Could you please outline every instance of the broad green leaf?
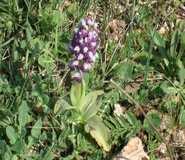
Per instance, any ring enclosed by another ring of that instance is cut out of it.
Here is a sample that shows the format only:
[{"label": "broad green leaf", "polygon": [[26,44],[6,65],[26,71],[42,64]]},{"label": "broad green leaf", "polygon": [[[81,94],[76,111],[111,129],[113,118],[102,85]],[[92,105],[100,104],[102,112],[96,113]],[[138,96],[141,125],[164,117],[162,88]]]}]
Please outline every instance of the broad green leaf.
[{"label": "broad green leaf", "polygon": [[[149,54],[149,53],[145,51],[143,51],[135,53],[132,57],[134,60],[139,60],[141,62],[145,62],[145,64],[148,58]],[[153,59],[153,55],[149,55],[152,56],[149,58]]]},{"label": "broad green leaf", "polygon": [[131,111],[126,111],[125,114],[125,116],[130,124],[134,126],[136,126],[140,125],[140,120],[139,122]]},{"label": "broad green leaf", "polygon": [[68,6],[67,10],[70,14],[75,15],[75,13],[77,13],[79,8],[79,4],[76,2],[72,3],[71,3],[69,7]]},{"label": "broad green leaf", "polygon": [[42,54],[41,54],[38,59],[38,63],[43,67],[53,67],[54,69],[55,65],[54,63],[55,61],[51,55],[46,53]]},{"label": "broad green leaf", "polygon": [[71,89],[70,96],[71,102],[74,108],[75,107],[81,108],[84,101],[85,94],[86,90],[86,84],[84,80],[83,79],[82,83],[77,83],[77,82],[73,84]]},{"label": "broad green leaf", "polygon": [[86,127],[85,125],[85,130],[91,134],[91,135],[96,141],[101,148],[102,146],[104,150],[108,152],[109,150],[110,152],[111,146],[111,141],[110,134],[108,130],[104,124],[102,119],[99,116],[95,115],[95,116],[89,119],[88,119]]},{"label": "broad green leaf", "polygon": [[185,110],[182,106],[181,109],[179,117],[179,123],[184,129],[185,127]]},{"label": "broad green leaf", "polygon": [[37,120],[37,121],[32,128],[31,133],[31,134],[34,138],[38,138],[39,137],[41,133],[42,123],[41,119]]},{"label": "broad green leaf", "polygon": [[44,44],[45,43],[38,38],[34,38],[36,39],[32,39],[29,43],[29,46],[33,49],[35,49],[36,45],[38,50],[43,48]]},{"label": "broad green leaf", "polygon": [[185,69],[183,68],[182,67],[179,71],[178,76],[180,80],[181,86],[184,82],[185,78]]},{"label": "broad green leaf", "polygon": [[73,84],[70,91],[70,96],[71,102],[73,106],[76,106],[77,102],[77,100],[75,94],[75,87],[76,89],[75,84]]},{"label": "broad green leaf", "polygon": [[29,148],[33,146],[35,139],[34,137],[30,136],[28,136],[28,139],[27,148]]},{"label": "broad green leaf", "polygon": [[167,81],[165,81],[161,84],[160,88],[164,91],[163,92],[169,95],[176,95],[174,94],[178,93],[178,89],[170,86],[168,85]]},{"label": "broad green leaf", "polygon": [[139,104],[147,104],[149,100],[148,95],[148,90],[141,89],[139,92]]},{"label": "broad green leaf", "polygon": [[0,86],[4,85],[5,84],[6,84],[0,76]]},{"label": "broad green leaf", "polygon": [[22,101],[22,103],[18,110],[19,118],[18,116],[19,123],[20,128],[22,126],[24,126],[31,121],[31,116],[28,114],[29,108],[26,101]]},{"label": "broad green leaf", "polygon": [[[78,105],[80,105],[79,107],[81,107],[81,102],[82,104],[84,101],[84,100],[86,89],[86,84],[84,80],[83,79],[81,84],[78,84],[77,82],[76,89],[76,95],[78,103]],[[80,97],[78,94],[80,93]],[[78,91],[79,89],[80,91],[81,92]],[[77,97],[79,96],[79,98]]]},{"label": "broad green leaf", "polygon": [[42,95],[42,91],[40,87],[36,86],[32,92],[31,95],[34,96],[38,97],[38,96]]},{"label": "broad green leaf", "polygon": [[56,10],[54,13],[53,18],[54,19],[52,19],[54,23],[59,23],[61,16],[60,15],[60,11]]},{"label": "broad green leaf", "polygon": [[63,99],[59,99],[56,103],[54,107],[54,113],[56,117],[61,114],[65,111],[71,109],[75,109],[77,108],[70,105],[70,104]]},{"label": "broad green leaf", "polygon": [[87,112],[87,109],[88,111],[95,102],[98,96],[102,95],[103,93],[103,91],[101,90],[97,91],[93,91],[87,94],[85,97],[83,102],[81,111],[84,113]]},{"label": "broad green leaf", "polygon": [[177,89],[173,87],[168,86],[167,88],[162,88],[163,92],[164,92],[169,95],[174,95],[178,93],[178,89]]},{"label": "broad green leaf", "polygon": [[6,134],[10,141],[10,144],[14,144],[16,142],[17,138],[17,133],[15,133],[15,131],[13,127],[11,126],[7,126],[6,129]]},{"label": "broad green leaf", "polygon": [[179,24],[179,29],[183,32],[185,28],[185,21],[183,19]]},{"label": "broad green leaf", "polygon": [[39,96],[38,95],[38,99],[42,102],[42,105],[44,105],[48,103],[50,99],[48,95],[47,94],[43,94]]},{"label": "broad green leaf", "polygon": [[50,99],[48,95],[47,94],[43,94],[41,90],[41,87],[40,89],[37,85],[32,92],[31,95],[37,97],[38,101],[39,99],[39,104],[40,102],[42,103],[38,105],[44,105],[48,103]]},{"label": "broad green leaf", "polygon": [[27,132],[27,128],[21,128],[21,130],[19,132],[20,135],[19,136],[20,138],[24,138],[25,137]]},{"label": "broad green leaf", "polygon": [[22,40],[20,44],[20,47],[24,49],[25,47],[26,49],[27,44],[25,40]]},{"label": "broad green leaf", "polygon": [[24,140],[23,139],[19,139],[12,147],[10,147],[11,150],[17,152],[21,153],[23,150],[24,148],[25,150],[25,145],[26,145]]},{"label": "broad green leaf", "polygon": [[175,57],[177,56],[176,53],[176,51],[180,36],[180,32],[179,29],[176,29],[173,34],[171,39],[170,46],[170,53],[172,60],[177,58]]},{"label": "broad green leaf", "polygon": [[83,78],[86,84],[89,84],[90,78],[90,74],[88,73],[83,73]]},{"label": "broad green leaf", "polygon": [[[156,128],[160,126],[162,122],[159,116],[155,113],[151,113],[147,115],[147,117],[153,124]],[[146,119],[144,121],[144,125],[143,126],[146,130],[148,133],[153,134],[154,134],[154,130],[155,131],[151,125],[150,125]]]},{"label": "broad green leaf", "polygon": [[185,33],[183,32],[180,33],[181,35],[180,39],[181,37],[180,42],[180,46],[179,53],[177,55],[177,61],[179,61],[184,53],[185,49]]},{"label": "broad green leaf", "polygon": [[166,53],[165,47],[165,43],[162,39],[160,35],[159,35],[157,31],[154,31],[154,42],[157,46],[161,47],[159,48],[162,53]]},{"label": "broad green leaf", "polygon": [[85,121],[94,116],[94,114],[95,116],[98,111],[100,107],[101,102],[101,98],[97,98],[99,99],[96,99],[96,101],[92,103],[90,103],[88,107],[86,109],[84,113],[83,114],[82,112],[83,116],[84,121]]},{"label": "broad green leaf", "polygon": [[11,160],[19,160],[19,159],[17,155],[13,155],[13,156]]},{"label": "broad green leaf", "polygon": [[127,61],[129,62],[124,62],[120,63],[114,68],[113,73],[116,77],[117,76],[124,78],[126,80],[128,80],[132,78],[133,66],[132,62],[131,62]]},{"label": "broad green leaf", "polygon": [[51,160],[55,158],[56,156],[52,151],[52,149],[47,152],[46,153],[46,154],[43,159],[46,159]]},{"label": "broad green leaf", "polygon": [[181,59],[180,61],[177,56],[176,63],[177,67],[176,71],[179,67],[180,69],[185,67],[184,66],[184,65]]},{"label": "broad green leaf", "polygon": [[7,145],[5,140],[0,140],[0,155],[2,156],[1,159],[3,156],[4,160],[10,160],[12,158],[12,154],[8,145]]},{"label": "broad green leaf", "polygon": [[167,52],[166,48],[165,43],[161,37],[158,33],[157,31],[153,31],[152,33],[152,37],[154,41],[154,42],[159,50],[159,51],[161,55],[164,60],[165,65],[168,66],[169,62],[167,58]]}]

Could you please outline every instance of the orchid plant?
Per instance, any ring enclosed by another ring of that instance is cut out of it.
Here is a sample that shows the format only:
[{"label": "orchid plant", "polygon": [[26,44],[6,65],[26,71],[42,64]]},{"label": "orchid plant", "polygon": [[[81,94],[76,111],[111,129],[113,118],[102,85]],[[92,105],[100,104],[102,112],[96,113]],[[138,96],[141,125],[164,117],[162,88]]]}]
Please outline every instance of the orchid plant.
[{"label": "orchid plant", "polygon": [[70,97],[70,103],[63,99],[59,99],[55,105],[54,112],[55,116],[61,115],[64,111],[69,110],[74,110],[73,114],[75,114],[75,124],[83,124],[85,131],[90,134],[105,151],[109,151],[111,149],[111,145],[110,134],[101,117],[97,115],[100,105],[101,96],[104,92],[101,90],[95,91],[89,92],[91,93],[86,94],[86,84],[83,78],[83,73],[88,72],[92,67],[98,57],[97,51],[98,47],[98,34],[99,32],[97,28],[98,24],[94,21],[92,17],[87,17],[86,19],[82,19],[75,29],[75,32],[72,37],[72,43],[67,47],[70,59],[69,63],[69,67],[72,74],[72,78],[75,80],[71,88]]}]

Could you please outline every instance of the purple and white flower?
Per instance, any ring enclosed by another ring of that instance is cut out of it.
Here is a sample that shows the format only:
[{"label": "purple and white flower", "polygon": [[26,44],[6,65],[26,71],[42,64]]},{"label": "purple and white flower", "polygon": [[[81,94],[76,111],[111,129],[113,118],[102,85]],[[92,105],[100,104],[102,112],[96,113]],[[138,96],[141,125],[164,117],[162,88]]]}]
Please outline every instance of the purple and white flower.
[{"label": "purple and white flower", "polygon": [[75,34],[73,35],[71,44],[68,47],[68,49],[69,57],[73,59],[68,63],[70,70],[73,71],[73,79],[80,83],[82,82],[82,74],[85,72],[89,72],[90,69],[93,63],[94,63],[98,56],[97,52],[98,46],[98,34],[99,32],[97,28],[98,24],[96,23],[95,22],[92,17],[87,17],[86,19],[82,19],[75,29]]}]

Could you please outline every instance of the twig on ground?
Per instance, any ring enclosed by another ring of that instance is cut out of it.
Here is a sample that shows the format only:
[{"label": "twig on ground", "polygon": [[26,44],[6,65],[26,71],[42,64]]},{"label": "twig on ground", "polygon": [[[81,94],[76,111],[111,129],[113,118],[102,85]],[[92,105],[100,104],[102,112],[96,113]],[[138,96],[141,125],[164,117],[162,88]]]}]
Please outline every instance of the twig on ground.
[{"label": "twig on ground", "polygon": [[123,89],[114,81],[111,79],[110,82],[120,91],[130,99],[142,113],[148,122],[156,132],[161,139],[165,144],[167,148],[170,158],[172,160],[174,159],[171,152],[170,148],[167,142],[166,141],[161,135],[152,122],[148,119],[146,114],[142,108],[129,94]]}]

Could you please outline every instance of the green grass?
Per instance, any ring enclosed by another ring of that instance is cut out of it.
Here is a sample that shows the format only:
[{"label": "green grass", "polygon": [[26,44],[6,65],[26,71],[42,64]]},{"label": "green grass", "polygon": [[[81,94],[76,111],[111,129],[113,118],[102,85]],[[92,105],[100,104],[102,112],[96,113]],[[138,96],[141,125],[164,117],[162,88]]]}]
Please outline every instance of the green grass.
[{"label": "green grass", "polygon": [[[185,140],[180,140],[176,133],[183,131],[185,127],[185,63],[184,59],[185,43],[185,22],[181,19],[183,11],[180,6],[180,1],[159,2],[147,1],[147,3],[116,1],[103,1],[97,0],[83,1],[65,1],[53,0],[47,1],[41,0],[37,1],[19,0],[1,0],[0,5],[0,159],[4,160],[29,159],[59,159],[63,160],[78,159],[99,160],[110,159],[118,153],[131,137],[137,135],[143,142],[145,150],[152,160],[167,157],[175,159],[182,159],[184,155]],[[100,37],[99,58],[90,73],[86,75],[87,87],[87,92],[99,90],[103,90],[102,102],[98,114],[103,120],[110,132],[112,143],[112,149],[106,153],[83,127],[75,123],[75,118],[70,110],[66,111],[59,115],[55,116],[54,109],[58,100],[62,98],[69,102],[69,93],[73,82],[68,67],[68,55],[66,47],[70,42],[71,36],[77,23],[87,16],[94,16],[95,20],[99,23]],[[114,106],[118,102],[125,111],[121,116],[114,115]],[[160,153],[158,149],[161,143],[166,143],[169,147],[165,154]],[[165,33],[160,33],[161,26],[165,29]],[[115,19],[113,29],[109,24]],[[141,107],[147,115],[143,115],[142,110],[136,107]],[[121,21],[125,23],[125,27],[119,25]],[[157,131],[150,124],[147,119],[153,124]],[[162,129],[163,122],[167,128]],[[120,91],[120,86],[125,92]],[[116,84],[112,83],[111,78]],[[130,97],[124,92],[129,93]]]}]

